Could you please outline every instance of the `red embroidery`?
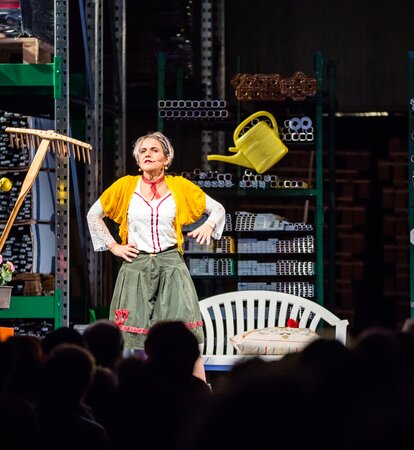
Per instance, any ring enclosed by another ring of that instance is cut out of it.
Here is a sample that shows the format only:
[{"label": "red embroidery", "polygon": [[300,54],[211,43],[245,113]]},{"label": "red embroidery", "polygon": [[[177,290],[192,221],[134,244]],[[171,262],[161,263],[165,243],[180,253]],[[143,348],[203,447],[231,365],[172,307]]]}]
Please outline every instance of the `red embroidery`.
[{"label": "red embroidery", "polygon": [[[135,191],[134,193],[145,202],[145,203],[151,210],[151,234],[154,253],[158,251],[160,252],[162,251],[160,242],[159,225],[159,209],[163,202],[169,198],[171,194],[166,195],[157,206],[155,212],[153,207],[142,195]],[[157,245],[159,247],[156,247],[156,243]]]},{"label": "red embroidery", "polygon": [[195,328],[203,326],[203,321],[201,320],[194,322],[186,322],[185,324],[187,328],[191,329],[195,329]]},{"label": "red embroidery", "polygon": [[293,319],[288,319],[287,323],[287,327],[295,328],[299,328],[299,322]]},{"label": "red embroidery", "polygon": [[120,310],[115,310],[115,323],[120,327],[125,323],[128,317],[129,313],[127,309],[124,309]]},{"label": "red embroidery", "polygon": [[144,335],[148,334],[149,330],[145,328],[141,328],[130,326],[120,326],[120,329],[123,331],[138,334],[144,334]]},{"label": "red embroidery", "polygon": [[[115,322],[119,327],[123,331],[143,335],[147,335],[150,329],[144,328],[124,325],[128,317],[129,313],[127,309],[123,309],[121,310],[115,310]],[[185,325],[187,328],[192,329],[203,326],[203,320],[192,322],[186,322]]]}]

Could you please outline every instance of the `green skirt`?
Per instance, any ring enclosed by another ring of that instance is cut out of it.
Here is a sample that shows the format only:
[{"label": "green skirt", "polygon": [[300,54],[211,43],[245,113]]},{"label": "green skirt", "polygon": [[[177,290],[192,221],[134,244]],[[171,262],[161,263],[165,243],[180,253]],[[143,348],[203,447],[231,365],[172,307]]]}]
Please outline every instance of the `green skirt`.
[{"label": "green skirt", "polygon": [[110,308],[110,317],[119,327],[123,333],[126,348],[143,349],[146,336],[150,328],[157,322],[166,320],[183,321],[189,329],[193,331],[199,343],[203,343],[203,325],[200,312],[197,293],[186,265],[182,256],[176,249],[156,254],[141,254],[130,263],[124,261],[120,269],[115,286]]}]

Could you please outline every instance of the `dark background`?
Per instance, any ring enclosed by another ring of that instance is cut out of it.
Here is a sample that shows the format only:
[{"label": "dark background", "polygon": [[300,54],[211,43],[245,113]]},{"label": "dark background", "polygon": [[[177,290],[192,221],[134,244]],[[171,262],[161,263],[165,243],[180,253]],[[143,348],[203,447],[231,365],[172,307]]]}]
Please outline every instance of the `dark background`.
[{"label": "dark background", "polygon": [[359,112],[372,111],[405,112],[407,108],[407,53],[414,48],[414,36],[412,29],[414,14],[414,3],[408,0],[385,1],[363,0],[317,0],[313,1],[299,0],[282,1],[260,0],[252,2],[247,0],[226,2],[226,46],[227,72],[229,76],[236,71],[236,57],[240,55],[242,71],[270,73],[274,71],[288,76],[300,68],[307,74],[313,71],[313,55],[316,50],[322,50],[326,61],[337,62],[337,75],[336,92],[339,112]]}]

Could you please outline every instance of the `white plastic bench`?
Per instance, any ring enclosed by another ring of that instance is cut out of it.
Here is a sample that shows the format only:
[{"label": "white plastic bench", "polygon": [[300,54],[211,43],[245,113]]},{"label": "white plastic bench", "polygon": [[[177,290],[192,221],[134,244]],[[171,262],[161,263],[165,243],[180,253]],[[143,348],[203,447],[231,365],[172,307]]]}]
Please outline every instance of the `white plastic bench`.
[{"label": "white plastic bench", "polygon": [[[203,299],[199,302],[204,326],[204,345],[202,351],[202,356],[206,370],[230,370],[232,366],[246,356],[237,354],[228,338],[244,332],[267,327],[286,326],[289,318],[299,321],[299,328],[308,328],[317,332],[318,325],[325,330],[330,327],[334,333],[335,338],[346,346],[346,342],[348,321],[339,318],[324,307],[313,301],[294,295],[272,291],[251,290],[230,292]],[[259,356],[266,360],[280,359],[282,356],[273,355]]]}]

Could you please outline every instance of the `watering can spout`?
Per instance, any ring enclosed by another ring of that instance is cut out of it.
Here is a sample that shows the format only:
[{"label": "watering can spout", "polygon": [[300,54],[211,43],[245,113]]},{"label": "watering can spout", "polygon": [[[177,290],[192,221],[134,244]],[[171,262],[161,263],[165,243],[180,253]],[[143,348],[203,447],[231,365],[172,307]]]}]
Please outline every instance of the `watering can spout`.
[{"label": "watering can spout", "polygon": [[[216,161],[225,162],[227,163],[239,165],[247,168],[254,169],[254,167],[252,163],[250,163],[248,159],[244,157],[242,153],[238,153],[230,156],[218,155],[208,155],[207,158],[210,161]],[[233,150],[237,152],[238,149]]]}]

